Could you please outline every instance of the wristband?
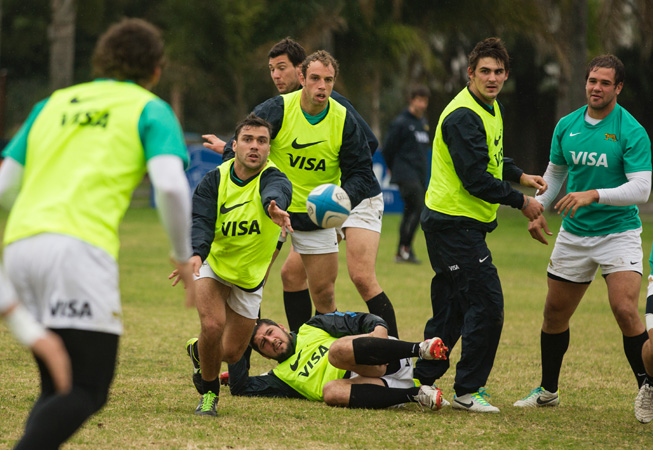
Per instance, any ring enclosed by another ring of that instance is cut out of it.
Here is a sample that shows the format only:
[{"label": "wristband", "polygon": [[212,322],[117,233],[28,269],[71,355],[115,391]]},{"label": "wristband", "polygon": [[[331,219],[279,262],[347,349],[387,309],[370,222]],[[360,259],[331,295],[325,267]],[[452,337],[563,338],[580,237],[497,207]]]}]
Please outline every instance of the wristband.
[{"label": "wristband", "polygon": [[19,342],[24,345],[30,347],[39,339],[46,336],[46,331],[44,327],[34,319],[34,318],[22,305],[18,304],[11,313],[6,316],[6,320],[9,328]]}]

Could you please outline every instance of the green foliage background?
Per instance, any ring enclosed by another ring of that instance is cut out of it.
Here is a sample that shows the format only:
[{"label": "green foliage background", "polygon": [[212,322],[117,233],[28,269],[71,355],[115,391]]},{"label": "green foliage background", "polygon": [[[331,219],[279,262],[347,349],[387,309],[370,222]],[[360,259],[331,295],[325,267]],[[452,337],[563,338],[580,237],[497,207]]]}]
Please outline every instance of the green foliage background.
[{"label": "green foliage background", "polygon": [[[626,63],[628,76],[620,101],[648,130],[653,129],[653,118],[644,99],[653,99],[653,0],[409,0],[192,0],[131,1],[127,0],[77,0],[75,47],[75,83],[90,79],[89,60],[96,39],[107,26],[123,17],[143,17],[162,28],[168,45],[168,65],[156,93],[169,102],[175,93],[181,103],[178,111],[186,132],[231,135],[234,126],[252,107],[277,93],[267,74],[267,53],[272,44],[289,35],[302,43],[309,53],[323,47],[333,53],[342,65],[336,89],[349,98],[382,139],[389,123],[405,106],[407,90],[415,83],[427,84],[433,93],[427,116],[433,133],[441,110],[466,83],[466,56],[477,41],[494,34],[503,38],[511,54],[511,76],[499,100],[506,106],[506,153],[528,172],[542,172],[546,167],[552,131],[557,119],[557,92],[571,82],[563,76],[569,65],[582,68],[591,57],[606,51],[616,52]],[[48,95],[48,27],[51,21],[50,3],[42,0],[2,0],[2,30],[0,46],[0,68],[7,70],[6,127],[3,134],[9,138],[28,114],[32,104]],[[577,58],[569,48],[570,37],[579,35],[586,39],[586,54]],[[573,19],[583,10],[587,16],[587,28],[574,29]],[[575,82],[567,91],[583,98],[581,82]]]}]

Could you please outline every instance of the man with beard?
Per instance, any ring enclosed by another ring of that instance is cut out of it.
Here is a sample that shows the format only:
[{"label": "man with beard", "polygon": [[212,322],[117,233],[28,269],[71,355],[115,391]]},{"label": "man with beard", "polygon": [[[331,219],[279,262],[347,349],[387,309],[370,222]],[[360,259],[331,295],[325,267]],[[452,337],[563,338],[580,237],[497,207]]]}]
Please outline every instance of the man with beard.
[{"label": "man with beard", "polygon": [[304,398],[314,401],[322,401],[331,406],[378,409],[411,402],[436,410],[449,404],[443,398],[439,389],[426,385],[415,387],[412,375],[412,357],[418,356],[426,360],[446,359],[447,349],[437,337],[418,343],[407,342],[388,337],[387,324],[379,317],[371,314],[348,312],[316,315],[300,328],[298,333],[288,332],[286,328],[268,319],[258,319],[250,343],[252,348],[266,358],[275,360],[280,363],[267,374],[249,377],[247,361],[242,360],[229,367],[229,387],[232,395],[248,396]]}]

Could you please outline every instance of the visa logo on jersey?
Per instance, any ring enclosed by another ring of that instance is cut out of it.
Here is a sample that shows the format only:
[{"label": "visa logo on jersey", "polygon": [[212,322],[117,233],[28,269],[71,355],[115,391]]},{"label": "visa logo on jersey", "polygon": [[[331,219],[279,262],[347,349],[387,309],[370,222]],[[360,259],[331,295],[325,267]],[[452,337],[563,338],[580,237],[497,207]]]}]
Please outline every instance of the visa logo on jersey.
[{"label": "visa logo on jersey", "polygon": [[224,236],[238,236],[256,234],[261,234],[260,227],[257,220],[254,220],[250,222],[245,220],[246,221],[227,221],[222,224],[221,231]]},{"label": "visa logo on jersey", "polygon": [[305,156],[298,156],[294,158],[292,154],[288,154],[290,162],[290,167],[311,171],[326,171],[326,161],[323,159],[313,158],[309,158]]},{"label": "visa logo on jersey", "polygon": [[55,304],[50,306],[51,316],[84,318],[85,317],[92,318],[93,316],[90,304],[87,302],[82,302],[74,299],[72,300],[58,300]]},{"label": "visa logo on jersey", "polygon": [[606,154],[599,154],[596,152],[580,152],[570,151],[572,158],[573,163],[576,165],[599,166],[608,167],[607,158]]},{"label": "visa logo on jersey", "polygon": [[64,113],[61,120],[61,126],[72,125],[101,127],[106,129],[109,118],[109,113],[105,111],[87,111],[83,112],[78,112],[70,114]]},{"label": "visa logo on jersey", "polygon": [[309,377],[309,370],[314,368],[321,359],[328,353],[329,349],[321,344],[318,349],[311,355],[311,359],[305,364],[303,368],[299,373],[300,376]]}]

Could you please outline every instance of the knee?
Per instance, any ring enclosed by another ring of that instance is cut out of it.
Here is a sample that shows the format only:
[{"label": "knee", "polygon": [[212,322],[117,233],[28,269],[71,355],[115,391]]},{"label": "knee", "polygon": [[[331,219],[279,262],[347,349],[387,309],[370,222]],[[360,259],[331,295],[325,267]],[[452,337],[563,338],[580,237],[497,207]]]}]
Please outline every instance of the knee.
[{"label": "knee", "polygon": [[635,319],[639,320],[638,310],[630,305],[630,304],[622,303],[617,305],[613,308],[613,312],[615,317],[618,322],[629,322]]},{"label": "knee", "polygon": [[314,298],[319,301],[331,300],[334,295],[334,283],[330,283],[326,282],[327,283],[320,283],[316,286],[311,289],[311,293]]},{"label": "knee", "polygon": [[353,353],[350,348],[349,352],[342,343],[336,340],[329,349],[328,358],[329,363],[333,366],[342,369],[346,369],[343,366],[343,360],[344,362],[349,354],[353,359]]},{"label": "knee", "polygon": [[357,289],[359,291],[367,289],[371,283],[373,278],[374,277],[364,271],[360,270],[350,270],[349,272],[350,278],[353,283]]},{"label": "knee", "polygon": [[544,324],[557,325],[568,322],[567,309],[559,306],[553,303],[547,302],[544,308],[543,314]]},{"label": "knee", "polygon": [[221,336],[224,330],[224,323],[216,318],[206,316],[201,318],[201,333],[205,336],[214,338]]},{"label": "knee", "polygon": [[329,382],[324,386],[323,391],[323,398],[325,403],[330,406],[348,406],[349,402],[349,395],[342,390],[338,386],[337,379]]},{"label": "knee", "polygon": [[289,266],[284,265],[281,270],[281,277],[284,288],[291,291],[295,291],[305,289],[306,277],[303,267],[301,269],[295,266]]},{"label": "knee", "polygon": [[613,306],[613,313],[616,320],[623,332],[630,335],[632,332],[639,331],[643,326],[637,310],[636,303],[626,302],[622,302]]},{"label": "knee", "polygon": [[223,351],[222,360],[228,364],[234,364],[238,362],[242,357],[245,351],[246,345],[239,347],[227,345],[223,341]]}]

